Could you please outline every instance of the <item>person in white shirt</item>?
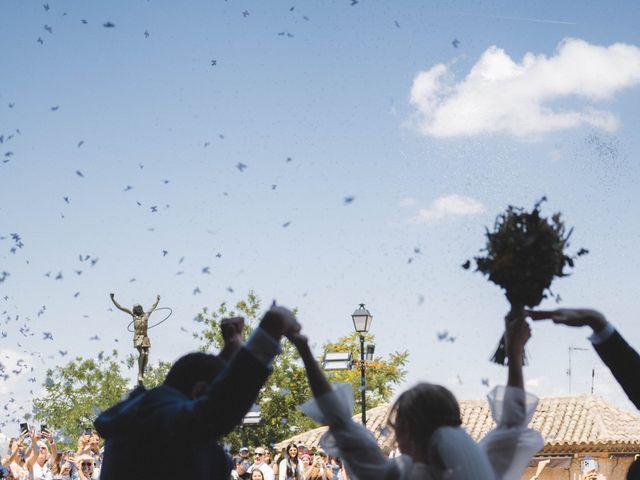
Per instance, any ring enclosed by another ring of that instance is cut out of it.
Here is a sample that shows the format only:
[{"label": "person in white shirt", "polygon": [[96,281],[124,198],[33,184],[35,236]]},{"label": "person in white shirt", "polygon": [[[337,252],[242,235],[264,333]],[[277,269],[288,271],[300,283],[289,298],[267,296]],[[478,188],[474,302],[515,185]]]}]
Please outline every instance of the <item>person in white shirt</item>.
[{"label": "person in white shirt", "polygon": [[[57,448],[56,443],[50,432],[45,429],[41,431],[39,435],[41,439],[37,443],[39,450],[33,468],[33,475],[35,480],[51,480],[53,476],[51,469],[51,461],[57,456]],[[47,442],[51,448],[50,452]]]},{"label": "person in white shirt", "polygon": [[257,469],[261,471],[264,477],[264,480],[275,480],[275,475],[272,468],[268,464],[264,462],[264,456],[265,452],[264,448],[260,447],[256,447],[254,451],[254,463],[249,467],[248,471],[250,474]]},{"label": "person in white shirt", "polygon": [[291,442],[286,448],[284,457],[280,462],[278,468],[278,480],[304,480],[304,471],[303,464],[298,455],[299,451],[297,446]]}]

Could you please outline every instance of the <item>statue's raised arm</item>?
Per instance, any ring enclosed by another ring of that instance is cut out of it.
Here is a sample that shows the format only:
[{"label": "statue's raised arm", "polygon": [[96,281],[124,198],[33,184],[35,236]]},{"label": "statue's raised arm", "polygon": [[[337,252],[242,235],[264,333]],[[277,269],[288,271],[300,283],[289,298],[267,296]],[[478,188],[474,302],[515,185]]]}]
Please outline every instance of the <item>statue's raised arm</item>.
[{"label": "statue's raised arm", "polygon": [[[132,311],[131,311],[128,309],[123,307],[119,304],[117,302],[114,297],[114,294],[112,293],[111,292],[110,297],[115,306],[120,310],[129,314],[129,315],[133,315]],[[158,300],[159,302],[159,298],[158,296]]]},{"label": "statue's raised arm", "polygon": [[155,302],[151,307],[148,312],[148,314],[151,314],[157,307],[159,303],[160,299],[160,295],[157,295],[157,298]]}]

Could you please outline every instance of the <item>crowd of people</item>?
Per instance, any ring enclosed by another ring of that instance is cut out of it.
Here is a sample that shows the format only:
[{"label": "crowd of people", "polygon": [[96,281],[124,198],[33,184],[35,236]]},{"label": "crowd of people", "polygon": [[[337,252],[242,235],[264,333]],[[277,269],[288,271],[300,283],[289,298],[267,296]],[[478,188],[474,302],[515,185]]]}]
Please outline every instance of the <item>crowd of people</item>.
[{"label": "crowd of people", "polygon": [[[389,424],[394,430],[399,454],[391,458],[383,453],[372,434],[363,425],[352,420],[353,393],[350,385],[331,385],[316,360],[296,318],[290,310],[273,305],[246,343],[242,339],[244,320],[239,317],[224,320],[220,325],[225,347],[218,356],[199,352],[185,355],[171,367],[162,386],[149,390],[140,385],[124,400],[101,414],[95,422],[96,432],[87,431],[79,438],[77,451],[58,452],[54,439],[44,427],[11,440],[9,455],[3,459],[0,478],[23,480],[87,480],[100,477],[104,480],[136,480],[161,478],[239,480],[430,480],[519,480],[532,459],[544,446],[540,433],[528,427],[539,400],[524,389],[523,367],[524,348],[532,333],[526,319],[546,320],[572,327],[590,326],[593,331],[590,341],[635,405],[640,409],[640,389],[636,380],[640,357],[602,315],[592,310],[527,311],[507,319],[505,333],[508,368],[506,385],[494,388],[488,397],[496,427],[479,442],[475,442],[462,427],[460,407],[453,394],[443,386],[423,382],[401,393],[391,408]],[[218,441],[237,426],[255,401],[270,372],[272,362],[281,350],[279,343],[282,337],[288,338],[296,347],[304,364],[313,397],[299,408],[309,417],[330,427],[320,440],[320,448],[308,450],[304,445],[291,444],[275,455],[267,447],[242,448],[231,458]],[[582,471],[581,480],[603,479],[595,465]],[[637,459],[627,473],[627,480],[640,480],[640,465]]]},{"label": "crowd of people", "polygon": [[0,469],[0,479],[15,480],[92,480],[99,479],[103,453],[101,446],[101,440],[98,432],[86,428],[79,437],[76,450],[59,450],[56,440],[50,431],[43,425],[39,430],[27,427],[22,431],[20,436],[10,439],[8,455],[2,458]]},{"label": "crowd of people", "polygon": [[231,480],[286,480],[290,479],[303,480],[346,480],[347,475],[339,459],[328,455],[321,449],[313,448],[309,449],[302,445],[297,445],[292,443],[285,447],[272,458],[271,451],[266,447],[258,447],[254,449],[252,459],[248,447],[242,447],[233,459],[233,469],[231,473]]}]

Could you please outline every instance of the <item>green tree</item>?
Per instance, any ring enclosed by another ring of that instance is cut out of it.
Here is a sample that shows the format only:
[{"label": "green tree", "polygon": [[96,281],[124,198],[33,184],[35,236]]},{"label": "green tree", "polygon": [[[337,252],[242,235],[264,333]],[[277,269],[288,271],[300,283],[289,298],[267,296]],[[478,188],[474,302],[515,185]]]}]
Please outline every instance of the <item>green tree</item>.
[{"label": "green tree", "polygon": [[[365,360],[366,374],[366,400],[367,408],[372,408],[389,401],[393,393],[393,386],[401,382],[406,376],[405,366],[409,355],[407,351],[391,353],[388,358],[384,360],[381,356],[374,357],[372,361]],[[327,342],[323,347],[324,351],[337,352],[351,352],[353,360],[353,369],[327,372],[329,378],[332,383],[339,382],[352,383],[355,401],[354,414],[361,413],[360,398],[361,366],[359,334],[354,332],[346,336],[339,338],[337,342]],[[365,343],[373,343],[375,336],[371,334],[365,334]]]},{"label": "green tree", "polygon": [[[130,379],[123,375],[122,367],[126,366],[131,369],[136,358],[131,354],[126,360],[120,360],[118,351],[114,349],[110,355],[100,351],[96,358],[87,359],[82,357],[77,357],[66,364],[47,370],[46,380],[43,385],[45,392],[43,396],[34,400],[35,420],[45,424],[61,434],[64,444],[75,447],[75,442],[82,428],[91,425],[99,413],[120,401],[125,394],[135,386]],[[154,365],[148,365],[145,374],[145,387],[152,388],[162,383],[171,364],[161,361]]]},{"label": "green tree", "polygon": [[[43,396],[34,400],[35,420],[46,424],[61,433],[67,445],[74,444],[82,427],[91,423],[99,413],[118,402],[134,385],[123,372],[123,367],[130,369],[134,367],[136,362],[135,354],[121,360],[116,349],[109,354],[99,353],[96,358],[88,359],[77,357],[66,364],[48,370]],[[297,407],[311,396],[306,376],[295,349],[287,340],[281,342],[283,352],[274,360],[272,373],[259,395],[257,402],[261,412],[260,425],[240,427],[225,439],[235,450],[242,444],[257,446],[279,441],[316,426],[313,422],[298,411]],[[262,302],[251,290],[246,299],[242,299],[231,306],[225,301],[215,310],[203,309],[195,319],[203,325],[194,335],[201,351],[220,350],[222,344],[219,323],[222,318],[239,315],[245,316],[245,339],[257,325]],[[394,386],[404,378],[408,352],[397,352],[385,359],[378,357],[367,364],[367,406],[374,406],[389,399]],[[171,364],[160,360],[156,365],[148,365],[145,375],[145,387],[152,388],[162,383]],[[325,350],[336,351],[352,351],[355,358],[359,358],[359,346],[357,336],[353,334],[340,338],[337,342],[325,344]],[[359,390],[359,370],[328,373],[333,381],[346,381],[352,384],[357,399]],[[368,335],[367,341],[373,340],[373,335]]]},{"label": "green tree", "polygon": [[[294,346],[284,339],[281,343],[283,352],[274,360],[272,373],[259,395],[257,402],[261,413],[261,421],[259,425],[241,426],[225,439],[236,452],[241,443],[255,446],[278,442],[303,431],[316,427],[315,423],[302,414],[297,407],[311,397],[306,375]],[[201,342],[200,349],[206,351],[213,349],[221,350],[222,344],[219,323],[222,318],[239,315],[245,317],[245,339],[257,325],[261,304],[260,300],[254,292],[250,291],[246,298],[231,306],[225,301],[215,310],[204,309],[195,319],[202,324],[202,329],[193,336]],[[378,357],[372,362],[367,363],[367,384],[368,406],[374,406],[390,399],[393,387],[403,379],[406,373],[402,367],[406,364],[408,352],[393,353],[388,359]],[[356,334],[341,338],[335,343],[329,343],[324,346],[331,351],[360,351]],[[360,379],[358,370],[351,370],[342,372],[330,372],[331,381],[344,381],[352,383],[355,393],[359,392]],[[373,340],[373,336],[369,335],[366,340]]]},{"label": "green tree", "polygon": [[[145,369],[144,380],[144,384],[147,389],[155,388],[163,383],[166,377],[166,375],[172,364],[168,362],[160,360],[157,364],[148,364]],[[137,372],[137,355],[131,354],[127,356],[125,363],[128,370],[132,370],[135,365],[135,372]]]},{"label": "green tree", "polygon": [[[260,393],[257,401],[261,415],[261,422],[257,425],[241,425],[224,439],[236,451],[242,443],[255,446],[267,444],[295,434],[304,429],[315,427],[314,423],[297,410],[297,406],[309,398],[310,392],[305,373],[298,360],[298,355],[293,345],[285,340],[281,343],[282,353],[275,358],[273,365],[273,371]],[[222,347],[222,339],[219,326],[220,319],[233,316],[243,316],[245,320],[244,336],[245,341],[258,324],[261,308],[261,301],[254,292],[250,290],[246,299],[242,299],[231,306],[227,302],[223,302],[214,310],[205,309],[194,319],[202,324],[202,329],[193,335],[200,343],[199,350],[206,351],[215,350],[219,351]]]},{"label": "green tree", "polygon": [[122,363],[119,359],[117,350],[113,350],[110,355],[100,352],[96,358],[86,359],[79,356],[64,365],[48,369],[44,385],[45,392],[43,396],[34,400],[35,419],[46,424],[62,434],[66,444],[73,444],[83,427],[90,425],[99,412],[118,402],[127,391],[127,379],[123,377],[121,370]]}]

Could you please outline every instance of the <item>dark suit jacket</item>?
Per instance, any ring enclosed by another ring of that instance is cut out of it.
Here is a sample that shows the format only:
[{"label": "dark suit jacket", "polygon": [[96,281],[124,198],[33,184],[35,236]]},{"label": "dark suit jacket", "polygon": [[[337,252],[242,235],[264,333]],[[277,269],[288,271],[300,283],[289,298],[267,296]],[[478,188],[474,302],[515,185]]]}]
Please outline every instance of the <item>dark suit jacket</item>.
[{"label": "dark suit jacket", "polygon": [[139,387],[125,400],[102,413],[95,422],[96,429],[106,440],[101,475],[101,480],[157,480],[161,478],[199,480],[228,480],[231,467],[229,459],[216,441],[238,425],[255,400],[271,371],[243,347],[233,358],[222,373],[213,381],[205,394],[196,400],[191,400],[179,391],[165,385],[149,390]]},{"label": "dark suit jacket", "polygon": [[594,347],[603,361],[609,368],[614,376],[636,408],[640,409],[640,356],[624,339],[616,330],[608,339]]}]

